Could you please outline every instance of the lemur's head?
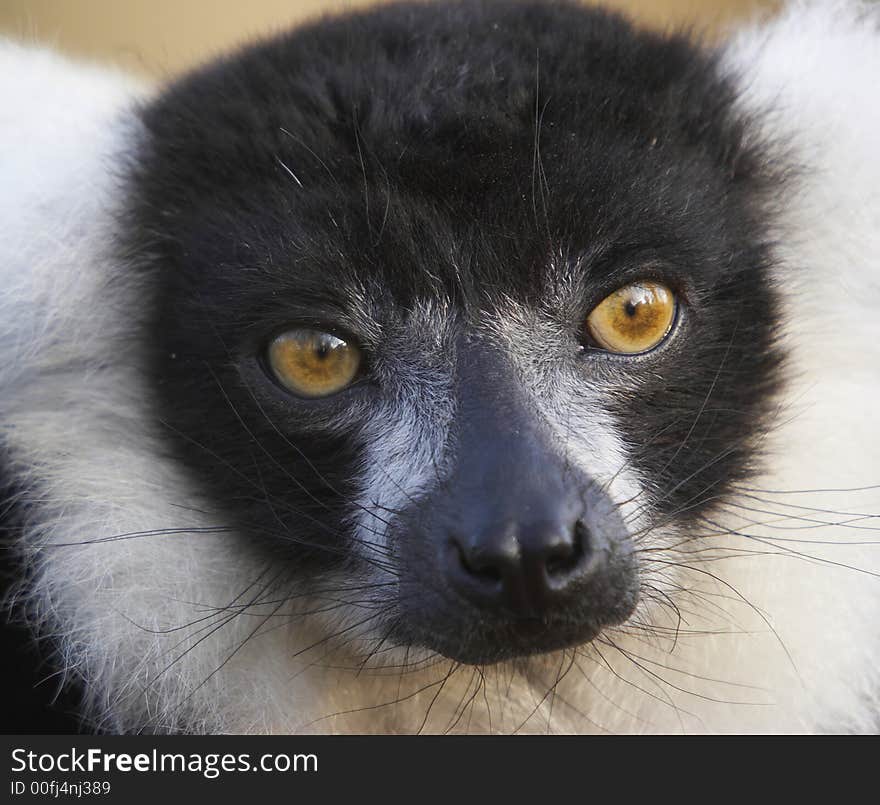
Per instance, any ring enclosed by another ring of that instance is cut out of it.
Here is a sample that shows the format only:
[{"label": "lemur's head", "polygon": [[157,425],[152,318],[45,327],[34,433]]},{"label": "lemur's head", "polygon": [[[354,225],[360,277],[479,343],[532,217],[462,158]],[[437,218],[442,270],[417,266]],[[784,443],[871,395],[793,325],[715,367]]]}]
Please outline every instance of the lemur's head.
[{"label": "lemur's head", "polygon": [[762,220],[767,177],[732,108],[732,92],[710,60],[683,40],[635,31],[615,16],[557,4],[491,4],[442,9],[394,7],[306,28],[245,51],[185,78],[143,110],[146,136],[133,173],[124,242],[157,287],[145,326],[163,433],[205,499],[214,500],[254,552],[263,552],[277,588],[348,609],[376,655],[395,646],[422,647],[464,663],[488,663],[584,643],[631,616],[639,601],[674,587],[675,563],[663,549],[695,534],[715,502],[752,471],[779,364],[773,338],[776,314]]}]

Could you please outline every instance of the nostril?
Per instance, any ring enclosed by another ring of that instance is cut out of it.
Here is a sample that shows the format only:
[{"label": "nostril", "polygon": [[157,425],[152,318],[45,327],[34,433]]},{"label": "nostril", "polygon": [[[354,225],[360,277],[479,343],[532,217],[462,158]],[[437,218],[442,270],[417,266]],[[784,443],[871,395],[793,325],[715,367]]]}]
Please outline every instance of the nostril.
[{"label": "nostril", "polygon": [[460,567],[468,575],[491,584],[496,584],[502,581],[503,575],[499,566],[490,562],[479,562],[473,559],[469,560],[460,544],[456,542],[455,546]]},{"label": "nostril", "polygon": [[560,575],[573,569],[579,562],[581,551],[578,545],[568,546],[559,549],[549,556],[545,562],[545,567],[547,574],[551,576]]},{"label": "nostril", "polygon": [[573,526],[570,540],[554,544],[548,548],[544,565],[546,572],[549,577],[564,575],[574,570],[580,565],[590,549],[589,545],[590,539],[589,531],[583,521],[577,520]]},{"label": "nostril", "polygon": [[567,523],[544,521],[512,529],[504,527],[463,538],[450,535],[447,544],[447,567],[452,585],[461,593],[481,606],[502,606],[519,614],[532,616],[557,604],[578,587],[579,581],[589,573],[595,553],[590,532],[585,522],[579,519]]}]

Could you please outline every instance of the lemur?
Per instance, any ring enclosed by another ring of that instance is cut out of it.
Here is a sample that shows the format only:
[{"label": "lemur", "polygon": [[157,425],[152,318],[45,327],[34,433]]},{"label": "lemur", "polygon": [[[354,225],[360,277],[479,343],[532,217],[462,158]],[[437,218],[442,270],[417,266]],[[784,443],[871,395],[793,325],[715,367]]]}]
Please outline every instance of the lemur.
[{"label": "lemur", "polygon": [[77,696],[82,729],[101,732],[862,732],[878,730],[880,634],[880,316],[880,6],[855,2],[798,3],[717,43],[641,29],[615,13],[565,2],[403,2],[321,19],[243,47],[158,87],[30,45],[0,44],[0,445],[6,554],[16,575],[6,602],[11,618],[31,630],[48,676]]}]

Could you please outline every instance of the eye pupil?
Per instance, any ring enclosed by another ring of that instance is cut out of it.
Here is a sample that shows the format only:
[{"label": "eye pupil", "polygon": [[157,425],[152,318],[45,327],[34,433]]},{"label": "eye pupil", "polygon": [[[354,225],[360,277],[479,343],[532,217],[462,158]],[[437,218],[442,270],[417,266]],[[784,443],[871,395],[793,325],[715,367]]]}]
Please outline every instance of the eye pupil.
[{"label": "eye pupil", "polygon": [[631,318],[636,316],[637,310],[637,305],[631,301],[627,301],[624,307],[624,311],[627,316]]}]

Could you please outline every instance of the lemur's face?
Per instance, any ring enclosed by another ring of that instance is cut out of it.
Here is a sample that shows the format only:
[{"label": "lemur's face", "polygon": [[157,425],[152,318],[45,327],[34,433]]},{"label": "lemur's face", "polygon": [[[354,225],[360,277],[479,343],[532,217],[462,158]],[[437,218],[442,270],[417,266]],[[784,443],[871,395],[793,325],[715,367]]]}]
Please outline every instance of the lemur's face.
[{"label": "lemur's face", "polygon": [[764,178],[729,109],[730,93],[705,60],[682,41],[633,33],[618,20],[570,10],[514,7],[495,19],[490,5],[482,16],[470,9],[467,42],[449,19],[421,8],[420,35],[394,35],[402,17],[376,13],[297,32],[192,75],[145,109],[145,160],[136,168],[125,247],[150,256],[142,269],[160,277],[158,296],[147,300],[153,377],[168,445],[253,551],[264,552],[278,598],[305,596],[347,608],[372,651],[419,646],[466,663],[485,663],[580,644],[630,617],[638,600],[674,589],[675,555],[659,549],[697,537],[718,500],[753,469],[779,361],[772,343],[775,315],[760,217]]}]

